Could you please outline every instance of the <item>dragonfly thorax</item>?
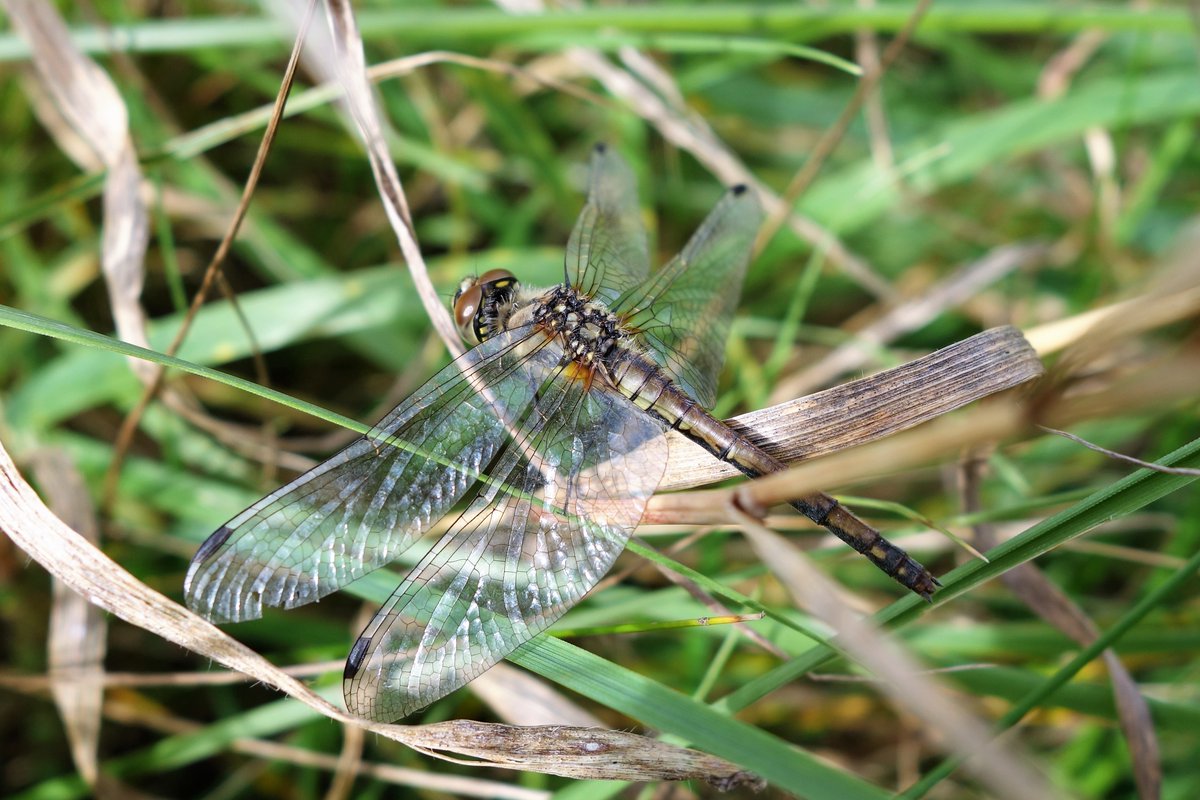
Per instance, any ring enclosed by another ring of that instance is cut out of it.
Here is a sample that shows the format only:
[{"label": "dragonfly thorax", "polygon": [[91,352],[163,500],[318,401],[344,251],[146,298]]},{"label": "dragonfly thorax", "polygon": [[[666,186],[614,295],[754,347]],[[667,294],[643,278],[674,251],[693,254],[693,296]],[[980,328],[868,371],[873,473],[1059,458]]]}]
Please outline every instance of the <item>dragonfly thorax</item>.
[{"label": "dragonfly thorax", "polygon": [[588,368],[600,367],[627,337],[621,328],[619,318],[601,304],[590,301],[569,285],[559,285],[543,294],[531,306],[531,321],[547,334],[556,338],[562,343],[565,358]]}]

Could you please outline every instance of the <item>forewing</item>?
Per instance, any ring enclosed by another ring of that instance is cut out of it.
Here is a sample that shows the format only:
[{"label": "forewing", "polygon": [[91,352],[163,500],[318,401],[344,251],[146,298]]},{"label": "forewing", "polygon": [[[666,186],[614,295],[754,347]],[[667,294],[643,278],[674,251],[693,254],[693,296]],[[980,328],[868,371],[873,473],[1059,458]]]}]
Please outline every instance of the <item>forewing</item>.
[{"label": "forewing", "polygon": [[623,159],[604,144],[597,144],[593,151],[590,167],[588,198],[568,241],[566,256],[567,277],[584,295],[607,303],[645,281],[649,273],[649,261],[647,239],[640,218],[635,177]]},{"label": "forewing", "polygon": [[347,708],[354,714],[386,722],[396,721],[467,683],[557,620],[598,582],[620,554],[662,476],[665,460],[664,425],[616,393],[586,388],[582,382],[558,375],[550,358],[543,363],[551,377],[539,392],[537,404],[499,458],[491,477],[446,535],[414,569],[357,640],[346,665],[344,685]]},{"label": "forewing", "polygon": [[731,319],[739,301],[743,279],[763,213],[756,196],[745,187],[733,187],[723,197],[677,256],[654,275],[651,279],[624,292],[613,304],[611,309],[624,317],[629,325],[641,331],[643,343],[673,380],[707,409],[713,405]]},{"label": "forewing", "polygon": [[461,498],[505,441],[505,417],[531,404],[537,380],[523,365],[520,350],[534,345],[542,337],[525,329],[502,334],[478,346],[444,369],[376,425],[367,435],[239,514],[210,536],[195,555],[184,583],[188,606],[214,622],[233,622],[260,617],[263,605],[290,608],[315,601],[396,558]]}]

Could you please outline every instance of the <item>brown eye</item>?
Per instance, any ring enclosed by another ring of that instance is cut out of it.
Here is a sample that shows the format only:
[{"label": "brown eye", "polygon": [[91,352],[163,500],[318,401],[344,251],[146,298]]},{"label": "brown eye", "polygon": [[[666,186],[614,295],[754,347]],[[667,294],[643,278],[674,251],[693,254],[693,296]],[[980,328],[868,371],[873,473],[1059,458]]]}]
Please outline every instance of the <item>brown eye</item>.
[{"label": "brown eye", "polygon": [[482,300],[482,290],[478,282],[466,288],[456,296],[453,306],[453,311],[456,325],[464,334],[472,328],[473,322]]},{"label": "brown eye", "polygon": [[477,277],[466,278],[462,281],[451,305],[456,325],[464,342],[471,346],[478,345],[496,332],[495,328],[512,305],[512,299],[517,287],[516,277],[509,271],[502,269],[492,269]]},{"label": "brown eye", "polygon": [[498,284],[499,288],[505,286],[506,282],[516,281],[513,273],[505,269],[493,269],[485,272],[477,278],[477,285]]}]

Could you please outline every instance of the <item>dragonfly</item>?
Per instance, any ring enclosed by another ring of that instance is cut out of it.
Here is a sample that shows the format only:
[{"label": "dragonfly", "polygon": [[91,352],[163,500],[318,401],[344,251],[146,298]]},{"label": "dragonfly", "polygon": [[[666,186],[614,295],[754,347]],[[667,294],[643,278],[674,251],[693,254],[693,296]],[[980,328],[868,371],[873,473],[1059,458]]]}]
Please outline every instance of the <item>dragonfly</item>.
[{"label": "dragonfly", "polygon": [[[592,152],[587,200],[566,245],[563,283],[544,289],[526,288],[506,269],[463,280],[453,301],[454,320],[470,348],[345,449],[246,509],[213,533],[195,553],[184,583],[188,605],[216,624],[260,618],[264,606],[292,608],[318,600],[402,556],[445,516],[451,522],[357,638],[345,662],[344,695],[349,712],[378,721],[395,722],[464,685],[543,631],[583,598],[612,567],[641,518],[666,469],[669,430],[676,430],[751,478],[785,469],[754,440],[711,415],[725,343],[763,212],[752,190],[740,185],[729,189],[676,257],[652,274],[633,172],[613,149],[598,144]],[[825,493],[794,499],[793,507],[842,539],[903,585],[928,600],[940,584],[923,566]]]}]

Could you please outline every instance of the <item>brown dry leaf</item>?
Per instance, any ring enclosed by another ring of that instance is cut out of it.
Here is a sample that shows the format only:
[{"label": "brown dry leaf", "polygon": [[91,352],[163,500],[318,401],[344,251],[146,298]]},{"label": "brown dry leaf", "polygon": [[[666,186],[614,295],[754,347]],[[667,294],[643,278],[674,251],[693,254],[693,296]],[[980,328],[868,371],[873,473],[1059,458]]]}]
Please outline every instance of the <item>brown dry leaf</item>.
[{"label": "brown dry leaf", "polygon": [[936,680],[906,651],[867,620],[836,600],[837,588],[811,562],[784,539],[730,503],[730,519],[740,524],[759,556],[787,588],[799,607],[805,608],[838,632],[834,645],[879,678],[883,689],[898,706],[922,720],[926,729],[939,737],[939,746],[966,759],[963,768],[975,776],[995,797],[1019,800],[1060,797],[1030,764],[1027,756],[1017,754],[1012,745],[1003,745],[995,740],[988,725],[966,711],[962,702]]},{"label": "brown dry leaf", "polygon": [[[449,742],[476,741],[481,744],[474,753],[483,758],[494,758],[497,748],[508,755],[511,765],[567,777],[590,779],[603,775],[609,779],[640,781],[650,772],[660,780],[685,780],[702,776],[705,781],[723,791],[741,788],[762,789],[765,785],[760,778],[709,755],[626,732],[566,726],[516,727],[465,720],[456,720],[424,726],[433,737],[445,731]],[[457,744],[453,750],[461,754],[465,750]]]},{"label": "brown dry leaf", "polygon": [[[548,800],[550,793],[480,778],[446,774],[376,762],[358,761],[355,775],[411,788],[469,797],[491,798],[495,800]],[[333,772],[339,768],[340,758],[324,753],[274,741],[249,738],[235,738],[227,744],[230,751],[260,759]],[[121,724],[141,727],[170,736],[196,733],[206,727],[195,722],[168,715],[158,708],[147,709],[146,705],[117,697],[105,703],[105,717]]]},{"label": "brown dry leaf", "polygon": [[[1103,657],[1111,678],[1115,702],[1122,731],[1130,750],[1139,797],[1143,800],[1155,800],[1161,796],[1162,777],[1159,745],[1149,707],[1137,684],[1113,649],[1104,650]],[[1100,634],[1090,618],[1034,565],[1026,563],[1002,575],[1001,580],[1038,615],[1083,646],[1090,645]],[[986,537],[980,536],[981,545],[991,547]]]},{"label": "brown dry leaf", "polygon": [[[124,340],[148,348],[145,331],[146,317],[139,300],[144,278],[144,259],[149,239],[149,215],[140,195],[141,174],[136,153],[128,133],[127,112],[119,93],[105,72],[76,48],[63,21],[52,4],[35,0],[4,0],[15,28],[29,43],[36,75],[44,92],[53,98],[58,111],[75,135],[62,146],[67,155],[77,154],[79,138],[92,148],[96,157],[79,164],[84,170],[94,170],[99,165],[108,170],[103,195],[103,232],[101,262],[118,335]],[[130,358],[131,368],[141,377],[148,378],[154,374],[153,364]]]},{"label": "brown dry leaf", "polygon": [[1110,649],[1104,653],[1104,659],[1112,677],[1114,697],[1126,742],[1131,752],[1135,780],[1141,800],[1156,800],[1161,797],[1163,780],[1161,754],[1150,709],[1136,682],[1124,667],[1116,653]]},{"label": "brown dry leaf", "polygon": [[[94,790],[98,779],[98,753],[104,682],[103,662],[106,651],[107,621],[101,610],[59,580],[54,580],[48,640],[49,670],[52,692],[70,741],[73,762],[85,782]],[[90,496],[82,477],[68,456],[60,450],[42,450],[34,455],[33,469],[54,511],[90,544],[99,544],[99,528]]]},{"label": "brown dry leaf", "polygon": [[[1041,361],[1017,329],[1005,326],[991,329],[903,365],[814,394],[735,417],[730,422],[737,429],[752,432],[772,455],[791,465],[905,430],[995,393],[1034,380],[1044,372]],[[681,435],[671,431],[668,468],[659,490],[683,489],[741,475],[734,468],[718,460]]]},{"label": "brown dry leaf", "polygon": [[[1026,403],[1007,395],[967,411],[935,419],[916,429],[809,462],[749,482],[738,489],[760,509],[782,504],[811,491],[855,484],[958,457],[964,449],[1030,435],[1035,422],[1063,428],[1082,420],[1110,416],[1187,401],[1200,395],[1200,363],[1183,353],[1139,370],[1090,392],[1077,392],[1068,397],[1044,391]],[[726,488],[654,495],[643,518],[643,524],[721,524],[734,490]]]}]

